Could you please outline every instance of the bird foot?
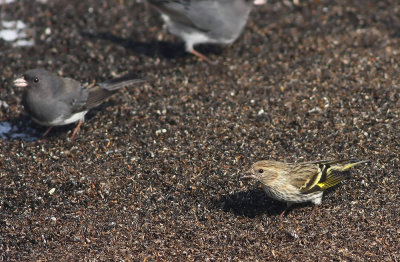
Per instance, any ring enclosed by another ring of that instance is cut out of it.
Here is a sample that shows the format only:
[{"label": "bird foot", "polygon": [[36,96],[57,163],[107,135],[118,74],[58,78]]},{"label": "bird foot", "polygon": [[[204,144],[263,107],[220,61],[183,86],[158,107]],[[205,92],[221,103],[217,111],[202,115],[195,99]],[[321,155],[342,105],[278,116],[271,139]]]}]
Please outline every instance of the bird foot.
[{"label": "bird foot", "polygon": [[189,51],[189,52],[203,60],[212,65],[217,65],[218,63],[217,61],[213,61],[208,58],[208,57],[193,49]]}]

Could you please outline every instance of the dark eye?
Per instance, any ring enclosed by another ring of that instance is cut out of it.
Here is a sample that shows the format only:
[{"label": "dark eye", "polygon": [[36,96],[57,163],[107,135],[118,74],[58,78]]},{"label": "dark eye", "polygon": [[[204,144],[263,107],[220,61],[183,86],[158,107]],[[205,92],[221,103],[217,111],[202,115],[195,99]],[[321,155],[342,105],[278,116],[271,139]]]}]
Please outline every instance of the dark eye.
[{"label": "dark eye", "polygon": [[39,78],[35,77],[34,80],[35,83],[38,83],[39,82]]},{"label": "dark eye", "polygon": [[263,169],[259,169],[258,172],[259,173],[263,173],[265,171]]}]

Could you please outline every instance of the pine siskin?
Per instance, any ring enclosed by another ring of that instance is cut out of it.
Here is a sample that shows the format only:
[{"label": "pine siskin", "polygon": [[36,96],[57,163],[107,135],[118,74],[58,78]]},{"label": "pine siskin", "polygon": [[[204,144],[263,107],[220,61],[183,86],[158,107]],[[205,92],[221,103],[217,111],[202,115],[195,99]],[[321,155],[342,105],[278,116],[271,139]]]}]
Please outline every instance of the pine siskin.
[{"label": "pine siskin", "polygon": [[[323,191],[336,185],[348,177],[348,174],[342,172],[356,165],[367,162],[366,160],[358,160],[350,159],[348,160],[338,160],[320,161],[301,163],[289,163],[267,160],[256,162],[249,171],[251,175],[246,177],[255,178],[261,182],[265,191],[269,197],[286,203],[289,208],[293,203],[312,202],[316,206],[322,203],[322,199]],[[283,216],[286,210],[281,213],[280,218]]]}]

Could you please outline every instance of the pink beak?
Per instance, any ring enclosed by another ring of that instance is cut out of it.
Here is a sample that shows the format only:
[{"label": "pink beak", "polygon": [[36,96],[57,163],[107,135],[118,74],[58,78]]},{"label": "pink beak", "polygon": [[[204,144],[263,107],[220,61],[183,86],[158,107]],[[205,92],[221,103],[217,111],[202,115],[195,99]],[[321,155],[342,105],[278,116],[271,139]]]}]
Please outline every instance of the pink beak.
[{"label": "pink beak", "polygon": [[16,79],[15,79],[13,83],[14,83],[14,86],[19,87],[24,87],[28,86],[28,82],[23,78],[25,77],[20,77]]},{"label": "pink beak", "polygon": [[268,1],[266,0],[254,0],[253,4],[256,5],[262,5],[266,3]]},{"label": "pink beak", "polygon": [[252,172],[252,169],[250,169],[246,172],[244,173],[247,175],[240,177],[243,179],[251,178],[255,178]]}]

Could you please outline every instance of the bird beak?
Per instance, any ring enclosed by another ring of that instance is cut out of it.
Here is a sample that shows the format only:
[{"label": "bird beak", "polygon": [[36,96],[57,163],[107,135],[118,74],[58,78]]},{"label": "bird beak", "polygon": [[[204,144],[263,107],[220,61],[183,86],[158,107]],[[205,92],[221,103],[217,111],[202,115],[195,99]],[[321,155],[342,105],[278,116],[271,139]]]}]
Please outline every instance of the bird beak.
[{"label": "bird beak", "polygon": [[25,77],[20,77],[16,79],[15,79],[13,83],[14,83],[14,86],[19,87],[24,87],[28,86],[28,82],[23,78]]},{"label": "bird beak", "polygon": [[264,0],[254,0],[253,4],[256,5],[262,5],[266,3],[268,1]]},{"label": "bird beak", "polygon": [[244,173],[246,174],[248,175],[246,175],[240,178],[243,178],[241,179],[255,178],[253,174],[252,169],[250,169],[246,172]]}]

